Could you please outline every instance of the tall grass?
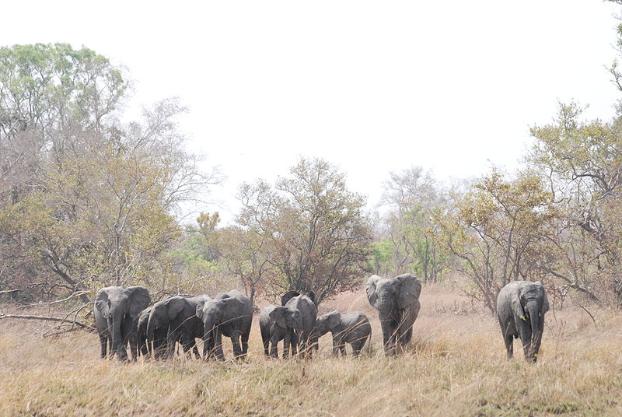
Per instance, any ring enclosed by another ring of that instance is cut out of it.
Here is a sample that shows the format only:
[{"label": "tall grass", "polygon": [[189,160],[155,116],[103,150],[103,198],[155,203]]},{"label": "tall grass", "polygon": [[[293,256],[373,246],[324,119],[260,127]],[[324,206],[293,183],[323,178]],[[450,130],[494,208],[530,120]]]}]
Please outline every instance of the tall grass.
[{"label": "tall grass", "polygon": [[597,327],[582,310],[571,309],[548,313],[539,363],[531,365],[523,361],[521,348],[516,341],[514,361],[507,361],[496,319],[482,311],[465,307],[460,296],[435,289],[423,296],[421,314],[415,325],[415,339],[411,350],[396,358],[384,358],[380,344],[381,336],[376,317],[360,294],[346,295],[325,308],[360,309],[370,316],[374,325],[373,348],[358,359],[332,357],[330,334],[320,340],[321,350],[312,360],[272,360],[264,358],[258,327],[254,327],[247,361],[203,362],[180,358],[173,361],[125,363],[98,359],[98,341],[95,335],[75,333],[51,339],[39,336],[47,324],[0,321],[0,416],[185,416],[190,415],[283,416],[559,416],[622,416],[622,317],[611,311],[596,311]]}]

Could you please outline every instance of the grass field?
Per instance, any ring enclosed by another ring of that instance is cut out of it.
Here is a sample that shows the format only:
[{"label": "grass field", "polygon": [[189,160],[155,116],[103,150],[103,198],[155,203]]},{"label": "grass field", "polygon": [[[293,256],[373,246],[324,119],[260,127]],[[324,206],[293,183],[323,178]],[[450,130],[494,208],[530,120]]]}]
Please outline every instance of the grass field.
[{"label": "grass field", "polygon": [[[415,342],[411,351],[397,358],[385,358],[382,353],[377,317],[368,305],[363,292],[347,294],[321,308],[359,309],[367,313],[374,323],[373,348],[360,359],[335,359],[330,357],[330,334],[320,340],[320,353],[311,360],[269,360],[264,358],[257,326],[253,328],[249,359],[243,362],[206,363],[182,358],[167,362],[142,362],[126,364],[98,359],[98,337],[82,332],[44,339],[40,335],[50,325],[46,323],[0,320],[0,416],[185,416],[189,415],[290,416],[612,416],[622,416],[622,315],[608,310],[593,310],[596,323],[581,309],[569,308],[548,313],[540,359],[536,366],[525,363],[517,340],[515,347],[516,359],[507,362],[498,325],[494,318],[451,290],[437,287],[423,287],[421,314],[415,325]],[[11,306],[0,306],[0,311],[10,310]]]}]

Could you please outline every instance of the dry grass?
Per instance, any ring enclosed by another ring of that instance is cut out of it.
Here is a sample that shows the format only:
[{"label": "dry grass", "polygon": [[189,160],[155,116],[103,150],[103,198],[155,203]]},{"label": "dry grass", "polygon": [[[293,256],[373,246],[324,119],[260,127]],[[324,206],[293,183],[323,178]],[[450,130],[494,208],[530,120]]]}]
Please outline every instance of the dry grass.
[{"label": "dry grass", "polygon": [[314,360],[271,361],[263,357],[258,329],[254,327],[249,359],[245,362],[206,363],[181,359],[169,362],[124,364],[99,360],[97,336],[81,333],[71,334],[53,339],[42,339],[40,334],[48,324],[0,321],[0,416],[83,416],[202,415],[273,416],[279,414],[290,416],[522,416],[622,416],[622,317],[610,311],[596,311],[598,329],[583,311],[570,309],[548,315],[540,361],[535,365],[525,364],[517,342],[518,359],[507,361],[496,321],[455,293],[439,288],[425,288],[422,297],[422,312],[415,326],[416,339],[412,351],[394,359],[384,358],[380,350],[380,334],[375,316],[361,293],[346,294],[326,306],[323,311],[335,307],[362,310],[374,318],[373,350],[360,359],[334,359],[329,356],[330,336],[321,339],[321,352]]}]

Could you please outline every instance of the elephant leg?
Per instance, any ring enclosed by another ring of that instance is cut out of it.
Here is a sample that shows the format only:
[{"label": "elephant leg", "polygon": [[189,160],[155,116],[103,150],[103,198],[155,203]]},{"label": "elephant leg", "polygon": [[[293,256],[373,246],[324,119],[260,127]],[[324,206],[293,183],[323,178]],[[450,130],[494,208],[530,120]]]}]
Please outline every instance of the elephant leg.
[{"label": "elephant leg", "polygon": [[270,356],[269,348],[270,344],[270,339],[266,339],[262,340],[264,351],[265,356]]},{"label": "elephant leg", "polygon": [[523,345],[524,356],[527,361],[532,361],[531,348],[531,338],[532,334],[530,325],[523,320],[519,318],[517,327],[518,327],[519,334]]},{"label": "elephant leg", "polygon": [[232,343],[233,350],[234,356],[236,359],[241,357],[243,353],[242,350],[240,343],[240,332],[236,331],[233,331],[230,338]]},{"label": "elephant leg", "polygon": [[297,356],[299,349],[299,340],[297,335],[293,332],[290,336],[290,342],[292,354],[292,358],[293,357]]},{"label": "elephant leg", "polygon": [[108,337],[105,335],[100,334],[99,336],[100,344],[100,355],[102,359],[106,358],[107,354]]},{"label": "elephant leg", "polygon": [[514,335],[511,328],[511,323],[507,323],[509,324],[505,325],[501,324],[502,330],[502,335],[503,337],[506,350],[507,359],[509,360],[512,359],[513,355],[513,343]]},{"label": "elephant leg", "polygon": [[172,359],[175,355],[175,351],[176,343],[179,337],[178,332],[169,330],[167,333],[166,344],[166,355],[167,357]]},{"label": "elephant leg", "polygon": [[350,344],[352,348],[354,357],[358,357],[364,346],[365,340],[366,339],[360,339],[355,341]]},{"label": "elephant leg", "polygon": [[138,355],[138,340],[136,334],[134,334],[129,336],[129,340],[130,350],[132,357],[132,361],[137,361]]},{"label": "elephant leg", "polygon": [[244,331],[241,335],[242,353],[243,355],[247,355],[248,351],[248,343],[250,335],[250,328],[249,331]]},{"label": "elephant leg", "polygon": [[193,358],[200,359],[201,359],[201,356],[195,339],[193,338],[192,346],[192,350]]},{"label": "elephant leg", "polygon": [[216,330],[215,333],[215,344],[214,349],[216,358],[219,360],[224,361],[224,354],[222,344],[222,334],[220,330]]},{"label": "elephant leg", "polygon": [[271,339],[270,340],[270,356],[273,358],[278,358],[278,338],[276,335],[272,335]]},{"label": "elephant leg", "polygon": [[283,340],[283,359],[287,359],[289,356],[289,351],[291,342],[290,337],[290,335],[286,335],[284,339]]}]

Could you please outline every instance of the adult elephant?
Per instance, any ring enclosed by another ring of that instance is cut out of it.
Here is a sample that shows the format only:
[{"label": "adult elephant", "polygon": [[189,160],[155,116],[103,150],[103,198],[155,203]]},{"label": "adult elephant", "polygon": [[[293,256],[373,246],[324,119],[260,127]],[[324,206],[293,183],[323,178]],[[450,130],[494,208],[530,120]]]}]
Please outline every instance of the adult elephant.
[{"label": "adult elephant", "polygon": [[376,275],[371,276],[367,281],[366,291],[370,304],[378,310],[383,334],[383,342],[386,355],[394,355],[397,350],[401,350],[410,343],[412,336],[412,328],[420,309],[419,297],[421,292],[421,284],[413,274],[404,274],[391,278],[383,278]]},{"label": "adult elephant", "polygon": [[290,298],[284,306],[277,306],[269,312],[269,317],[273,325],[270,343],[271,343],[270,355],[277,358],[277,344],[281,336],[290,338],[285,340],[286,346],[291,343],[292,349],[292,355],[296,355],[298,347],[303,356],[311,352],[307,349],[309,344],[314,345],[317,339],[313,332],[317,315],[317,308],[313,300],[308,295],[298,295]]},{"label": "adult elephant", "polygon": [[176,341],[179,341],[182,346],[184,352],[187,353],[191,350],[196,357],[200,357],[196,344],[196,338],[203,338],[203,323],[196,315],[196,305],[209,299],[205,294],[193,297],[173,296],[155,303],[152,307],[149,317],[147,327],[147,337],[148,345],[154,344],[157,333],[162,334],[166,330],[166,356],[170,358],[174,357]]},{"label": "adult elephant", "polygon": [[125,288],[118,286],[111,286],[99,290],[96,296],[94,304],[94,316],[100,339],[101,353],[102,359],[108,355],[117,355],[118,359],[127,361],[128,357],[126,346],[130,344],[132,359],[136,360],[138,354],[137,343],[137,322],[141,311],[145,309],[151,302],[149,292],[145,287],[136,286]]},{"label": "adult elephant", "polygon": [[149,347],[147,333],[148,321],[152,306],[149,306],[141,312],[138,319],[137,328],[138,352],[145,358],[151,356],[156,359],[164,358],[166,354],[166,347],[167,329],[156,329],[154,333],[153,346],[153,353]]},{"label": "adult elephant", "polygon": [[536,362],[541,343],[544,326],[545,313],[549,310],[549,303],[543,286],[540,282],[520,281],[512,281],[502,288],[497,297],[497,314],[507,353],[507,358],[511,359],[513,355],[513,339],[520,337],[523,345],[524,357],[529,362]]},{"label": "adult elephant", "polygon": [[239,358],[248,353],[248,343],[252,322],[253,308],[251,300],[236,289],[219,295],[213,299],[206,300],[197,304],[195,314],[203,322],[203,335],[204,347],[203,356],[205,360],[214,355],[220,360],[224,360],[224,355],[222,347],[222,336],[229,337],[232,341],[234,357]]}]

